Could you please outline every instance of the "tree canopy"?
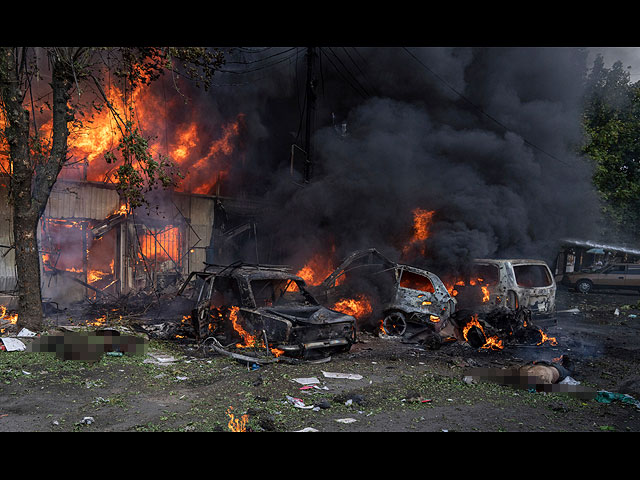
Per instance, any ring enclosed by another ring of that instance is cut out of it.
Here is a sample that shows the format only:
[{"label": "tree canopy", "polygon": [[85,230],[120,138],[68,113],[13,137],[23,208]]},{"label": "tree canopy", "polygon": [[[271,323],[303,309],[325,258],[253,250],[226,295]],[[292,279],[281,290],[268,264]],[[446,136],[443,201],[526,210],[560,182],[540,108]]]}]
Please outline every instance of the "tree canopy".
[{"label": "tree canopy", "polygon": [[604,210],[608,217],[612,219],[620,234],[636,239],[640,236],[640,82],[632,83],[628,72],[619,61],[607,69],[604,65],[603,58],[599,55],[587,77],[584,117],[584,124],[587,140],[582,151],[594,161],[594,184],[604,199]]}]

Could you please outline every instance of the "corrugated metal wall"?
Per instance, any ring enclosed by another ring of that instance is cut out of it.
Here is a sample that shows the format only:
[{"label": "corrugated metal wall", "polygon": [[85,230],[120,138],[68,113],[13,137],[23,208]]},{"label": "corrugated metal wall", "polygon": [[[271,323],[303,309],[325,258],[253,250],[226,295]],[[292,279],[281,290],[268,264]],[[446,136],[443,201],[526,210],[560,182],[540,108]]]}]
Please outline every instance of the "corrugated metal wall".
[{"label": "corrugated metal wall", "polygon": [[115,189],[99,183],[79,183],[59,180],[54,187],[45,210],[44,216],[51,218],[78,219],[89,219],[102,220],[119,208],[119,198]]},{"label": "corrugated metal wall", "polygon": [[[4,182],[0,182],[0,245],[7,246],[11,246],[13,242],[12,211],[8,201],[8,189],[4,184]],[[0,248],[0,292],[14,291],[16,285],[15,262],[14,249]]]}]

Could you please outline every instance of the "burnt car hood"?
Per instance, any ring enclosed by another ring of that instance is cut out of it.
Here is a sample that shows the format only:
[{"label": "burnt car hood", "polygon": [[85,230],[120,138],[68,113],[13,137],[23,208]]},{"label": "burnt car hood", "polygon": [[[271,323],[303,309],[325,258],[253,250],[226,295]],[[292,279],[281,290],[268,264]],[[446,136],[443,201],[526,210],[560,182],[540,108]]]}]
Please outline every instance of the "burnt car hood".
[{"label": "burnt car hood", "polygon": [[296,323],[311,324],[329,324],[347,322],[356,322],[354,317],[330,310],[322,306],[277,306],[273,307],[264,307],[257,310],[261,313],[279,316]]}]

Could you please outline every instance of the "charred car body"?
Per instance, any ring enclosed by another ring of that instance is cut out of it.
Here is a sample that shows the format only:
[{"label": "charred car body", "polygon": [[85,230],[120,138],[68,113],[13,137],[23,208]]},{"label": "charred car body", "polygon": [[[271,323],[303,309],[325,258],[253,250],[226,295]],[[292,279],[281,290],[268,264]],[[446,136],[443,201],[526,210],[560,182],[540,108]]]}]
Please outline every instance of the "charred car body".
[{"label": "charred car body", "polygon": [[191,299],[193,306],[190,319],[198,341],[209,336],[223,337],[226,344],[252,339],[292,356],[305,356],[313,351],[348,351],[356,339],[355,317],[330,310],[320,305],[307,290],[303,279],[290,273],[286,267],[237,264],[228,266],[209,265],[204,271],[192,272],[178,293]]},{"label": "charred car body", "polygon": [[555,304],[556,284],[553,276],[548,266],[544,261],[527,259],[476,259],[473,263],[471,277],[477,279],[486,288],[482,299],[470,299],[463,288],[456,287],[460,293],[457,297],[461,305],[465,308],[469,308],[471,303],[476,310],[487,311],[504,307],[514,311],[520,308],[529,309],[534,316],[552,316],[555,312]]},{"label": "charred car body", "polygon": [[396,263],[387,258],[375,249],[355,251],[328,277],[318,286],[313,288],[313,292],[322,303],[331,304],[356,292],[365,294],[377,304],[372,308],[374,322],[382,319],[382,328],[387,335],[403,336],[410,327],[428,327],[438,333],[446,324],[448,319],[456,309],[456,300],[451,296],[438,276],[431,272],[411,266]]}]

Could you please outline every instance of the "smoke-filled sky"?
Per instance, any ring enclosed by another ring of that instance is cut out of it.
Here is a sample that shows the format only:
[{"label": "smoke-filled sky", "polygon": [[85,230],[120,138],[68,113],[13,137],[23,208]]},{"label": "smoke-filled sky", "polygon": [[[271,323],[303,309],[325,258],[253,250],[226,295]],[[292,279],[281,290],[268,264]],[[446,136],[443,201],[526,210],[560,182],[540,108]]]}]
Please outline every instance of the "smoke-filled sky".
[{"label": "smoke-filled sky", "polygon": [[598,235],[599,205],[591,184],[591,171],[587,162],[576,153],[583,139],[580,124],[583,79],[588,67],[588,51],[576,48],[474,48],[323,47],[317,66],[317,104],[313,150],[315,169],[311,183],[303,186],[289,174],[291,144],[303,145],[301,132],[305,81],[305,50],[245,48],[224,67],[241,73],[220,73],[211,92],[203,94],[223,114],[234,115],[241,111],[246,115],[246,163],[238,187],[277,205],[271,217],[259,227],[273,231],[284,261],[299,265],[315,253],[327,253],[334,247],[338,259],[355,249],[375,247],[397,260],[413,233],[413,209],[435,210],[425,254],[404,259],[412,263],[439,267],[460,266],[475,257],[535,257],[554,260],[559,238],[593,238]]}]

